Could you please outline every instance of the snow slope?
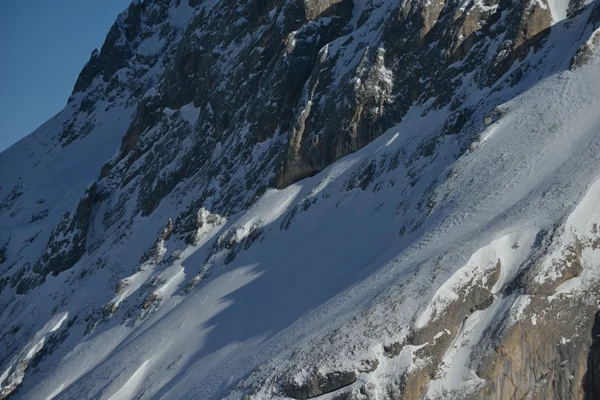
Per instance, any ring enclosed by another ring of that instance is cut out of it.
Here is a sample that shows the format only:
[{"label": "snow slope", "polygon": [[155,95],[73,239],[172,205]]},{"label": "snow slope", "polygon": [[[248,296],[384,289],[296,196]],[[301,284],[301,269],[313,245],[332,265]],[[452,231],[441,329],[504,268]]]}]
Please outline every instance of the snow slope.
[{"label": "snow slope", "polygon": [[[564,217],[580,202],[589,183],[595,182],[600,174],[598,164],[592,161],[600,148],[600,116],[595,111],[599,108],[600,70],[596,65],[577,74],[566,72],[549,78],[505,106],[510,110],[491,130],[495,131],[473,152],[462,157],[454,166],[458,171],[438,192],[437,196],[445,197],[447,206],[433,209],[429,224],[419,232],[420,240],[398,237],[401,219],[395,215],[398,191],[394,186],[377,193],[339,190],[344,177],[366,158],[392,151],[401,146],[401,139],[388,144],[397,132],[393,130],[365,149],[340,161],[324,172],[281,191],[269,191],[255,206],[227,225],[245,227],[257,221],[265,232],[260,243],[243,253],[232,263],[219,269],[199,291],[186,298],[171,297],[161,310],[136,326],[107,328],[90,343],[78,346],[64,357],[39,385],[32,388],[25,397],[42,399],[64,386],[60,398],[97,397],[115,399],[131,398],[136,394],[146,397],[189,398],[210,398],[224,396],[232,385],[262,363],[289,350],[295,344],[341,325],[388,287],[399,283],[420,261],[454,249],[458,260],[508,232],[536,232]],[[286,211],[312,195],[319,200],[301,215],[288,231],[281,232],[279,226]],[[450,264],[436,274],[436,282],[445,281],[458,266]],[[180,263],[193,271],[198,268],[198,255],[192,253]],[[512,243],[520,242],[526,250],[531,244],[531,233],[523,240],[512,234]],[[510,257],[510,247],[506,245],[499,255],[490,259]],[[542,106],[534,98],[553,99]],[[420,305],[416,292],[412,301],[414,307]],[[381,179],[387,180],[397,176],[395,171]],[[95,368],[83,366],[91,362]]]}]

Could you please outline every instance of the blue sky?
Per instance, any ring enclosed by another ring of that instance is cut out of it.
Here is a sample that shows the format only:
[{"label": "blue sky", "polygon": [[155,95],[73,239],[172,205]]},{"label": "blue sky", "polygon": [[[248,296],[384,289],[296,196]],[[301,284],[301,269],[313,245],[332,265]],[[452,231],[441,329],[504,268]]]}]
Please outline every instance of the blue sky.
[{"label": "blue sky", "polygon": [[63,108],[72,90],[78,75],[94,48],[100,48],[109,29],[118,14],[128,6],[131,0],[0,0],[0,151],[27,135]]}]

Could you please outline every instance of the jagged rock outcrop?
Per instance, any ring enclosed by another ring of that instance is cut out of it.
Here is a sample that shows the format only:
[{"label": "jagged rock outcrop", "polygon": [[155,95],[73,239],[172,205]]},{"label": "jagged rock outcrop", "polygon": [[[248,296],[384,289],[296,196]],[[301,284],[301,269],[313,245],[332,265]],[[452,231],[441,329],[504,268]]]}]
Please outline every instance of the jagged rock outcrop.
[{"label": "jagged rock outcrop", "polygon": [[[495,5],[453,2],[425,6],[418,2],[406,2],[387,20],[376,19],[373,14],[381,13],[388,3],[369,9],[356,10],[353,1],[341,1],[330,4],[326,2],[274,2],[264,6],[252,2],[241,8],[224,7],[221,13],[209,14],[203,8],[193,17],[155,95],[140,102],[136,115],[123,139],[119,156],[104,167],[102,176],[128,174],[127,183],[137,172],[128,170],[140,158],[150,158],[153,165],[146,174],[152,199],[143,212],[148,215],[160,200],[172,191],[176,183],[203,169],[206,176],[222,176],[223,207],[230,208],[228,199],[240,195],[227,179],[233,173],[228,165],[208,165],[217,145],[232,153],[227,159],[233,166],[249,162],[248,154],[240,151],[241,146],[248,149],[272,137],[277,143],[270,146],[274,154],[257,167],[247,163],[247,171],[241,183],[248,187],[266,179],[281,188],[321,170],[336,160],[365,146],[399,120],[413,102],[435,97],[438,108],[452,103],[455,121],[448,128],[448,134],[459,133],[473,110],[461,106],[460,96],[453,96],[461,81],[453,78],[480,69],[481,85],[491,85],[546,35],[551,23],[550,9],[537,4],[501,2]],[[174,161],[176,155],[168,153],[189,133],[170,133],[166,140],[156,127],[165,123],[161,109],[176,110],[191,102],[200,110],[192,128],[202,130],[201,140],[190,146],[189,157],[178,156],[178,168],[168,176],[158,178],[153,172]],[[361,39],[360,33],[382,24],[383,32]],[[488,48],[499,45],[496,57],[490,61],[486,60]],[[463,67],[453,70],[447,68],[466,57]],[[492,40],[502,32],[505,38],[500,44]],[[344,63],[340,56],[349,52],[353,57]],[[248,130],[243,138],[230,133]],[[262,23],[260,32],[255,28],[259,15]],[[441,49],[448,49],[442,59],[438,55]],[[286,132],[289,136],[283,144],[281,135]],[[418,70],[411,70],[410,65],[421,66]],[[152,145],[159,146],[147,154]],[[226,21],[242,21],[238,25]]]},{"label": "jagged rock outcrop", "polygon": [[72,267],[76,262],[80,260],[86,250],[86,242],[92,211],[93,204],[96,193],[96,186],[93,184],[87,188],[84,196],[79,201],[76,208],[73,212],[68,212],[62,217],[61,221],[52,232],[46,248],[38,262],[34,267],[34,272],[46,277],[51,272],[54,276]]},{"label": "jagged rock outcrop", "polygon": [[[129,6],[127,13],[118,19],[111,28],[100,51],[96,49],[92,52],[90,59],[81,72],[75,84],[73,91],[75,93],[86,91],[97,77],[101,77],[105,82],[109,83],[117,71],[125,67],[133,55],[131,47],[135,48],[135,42],[140,32],[142,22],[141,17],[148,3],[143,1],[133,1]],[[162,18],[155,14],[160,13],[153,10],[151,15],[145,18],[145,22],[150,23]],[[165,18],[163,11],[162,19]]]},{"label": "jagged rock outcrop", "polygon": [[355,382],[356,380],[356,373],[353,371],[335,371],[324,375],[316,374],[305,382],[298,384],[294,382],[290,382],[285,385],[283,389],[286,395],[292,398],[303,400],[315,397],[338,390]]},{"label": "jagged rock outcrop", "polygon": [[599,397],[600,393],[600,378],[598,375],[598,370],[594,367],[600,364],[600,352],[599,347],[600,327],[600,313],[596,312],[591,333],[591,337],[592,343],[590,347],[587,365],[587,371],[583,383],[583,388],[585,395],[589,398]]}]

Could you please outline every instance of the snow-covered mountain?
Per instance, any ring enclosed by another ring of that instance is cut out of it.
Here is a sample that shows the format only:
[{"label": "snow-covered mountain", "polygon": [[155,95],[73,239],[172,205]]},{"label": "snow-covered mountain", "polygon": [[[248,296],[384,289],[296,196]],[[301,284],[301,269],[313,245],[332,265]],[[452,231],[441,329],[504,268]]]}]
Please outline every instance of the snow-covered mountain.
[{"label": "snow-covered mountain", "polygon": [[92,52],[63,111],[0,155],[0,398],[43,399],[373,399],[600,399],[600,0],[136,0],[117,18],[101,50]]}]

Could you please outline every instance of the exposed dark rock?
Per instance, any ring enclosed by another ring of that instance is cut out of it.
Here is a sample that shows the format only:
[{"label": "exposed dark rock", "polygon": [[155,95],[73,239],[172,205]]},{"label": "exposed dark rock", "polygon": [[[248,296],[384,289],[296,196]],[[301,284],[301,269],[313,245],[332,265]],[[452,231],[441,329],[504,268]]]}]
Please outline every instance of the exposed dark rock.
[{"label": "exposed dark rock", "polygon": [[29,368],[35,368],[43,361],[59,348],[60,345],[66,340],[70,333],[70,328],[74,325],[77,320],[77,316],[67,321],[64,328],[52,333],[49,337],[45,340],[44,345],[40,351],[36,353],[34,357],[29,361]]},{"label": "exposed dark rock", "polygon": [[93,201],[96,191],[96,185],[94,182],[86,191],[84,196],[80,199],[74,212],[67,212],[53,231],[44,252],[34,267],[34,271],[40,275],[45,276],[49,273],[57,275],[61,272],[69,269],[80,260],[86,250],[86,241],[92,209]]},{"label": "exposed dark rock", "polygon": [[589,40],[580,47],[577,52],[575,56],[572,58],[569,69],[573,70],[582,67],[586,65],[591,61],[593,54],[594,50],[600,45],[600,31],[596,31]]},{"label": "exposed dark rock", "polygon": [[[579,276],[583,269],[581,261],[582,251],[587,247],[593,246],[595,242],[577,240],[564,248],[563,258],[554,261],[553,268],[556,276],[553,278],[542,279],[536,278],[539,271],[543,266],[540,261],[534,258],[532,262],[523,268],[507,288],[507,292],[518,291],[534,295],[551,295],[558,286],[570,279]],[[544,254],[545,249],[549,242],[545,246],[541,248],[540,255]]]},{"label": "exposed dark rock", "polygon": [[174,232],[181,235],[184,235],[186,243],[194,246],[198,244],[204,232],[203,229],[210,229],[213,227],[220,225],[224,222],[223,218],[216,214],[213,214],[201,207],[198,208],[194,203],[191,208],[190,208],[179,216],[176,222]]},{"label": "exposed dark rock", "polygon": [[162,232],[160,236],[160,239],[164,240],[168,240],[173,230],[173,224],[172,219],[169,218],[169,219]]},{"label": "exposed dark rock", "polygon": [[379,361],[375,359],[371,360],[363,360],[361,363],[361,367],[358,372],[365,372],[369,373],[375,371],[379,365]]},{"label": "exposed dark rock", "polygon": [[587,368],[588,353],[595,351],[590,349],[590,338],[583,333],[592,331],[593,320],[588,317],[595,312],[597,293],[591,292],[587,298],[563,297],[558,301],[550,301],[543,297],[533,297],[531,303],[525,310],[525,317],[516,323],[491,327],[495,331],[479,349],[486,354],[477,367],[477,374],[489,382],[473,399],[491,399],[529,398],[536,399],[559,398],[584,398],[582,384]]},{"label": "exposed dark rock", "polygon": [[42,210],[36,213],[32,214],[29,220],[29,223],[33,223],[34,222],[39,221],[47,217],[49,213],[49,210],[45,209],[47,210]]},{"label": "exposed dark rock", "polygon": [[587,370],[583,382],[584,399],[589,400],[600,398],[600,317],[600,311],[595,313],[594,323],[591,332],[591,344],[588,357],[587,366]]},{"label": "exposed dark rock", "polygon": [[[44,283],[45,279],[44,277],[36,274],[29,274],[31,275],[24,276],[17,280],[17,284],[16,285],[15,290],[17,294],[26,294],[38,286]],[[21,275],[18,273],[12,276],[14,277]]]},{"label": "exposed dark rock", "polygon": [[0,211],[4,211],[10,209],[14,204],[17,199],[23,194],[22,189],[22,184],[18,181],[7,196],[0,203]]},{"label": "exposed dark rock", "polygon": [[132,55],[130,47],[130,43],[137,35],[141,19],[141,14],[144,7],[144,2],[132,2],[129,7],[124,19],[122,15],[112,26],[100,51],[96,49],[92,52],[90,59],[81,72],[76,82],[73,90],[73,94],[87,90],[90,86],[96,77],[101,76],[106,83],[111,79],[115,72],[124,66]]},{"label": "exposed dark rock", "polygon": [[355,382],[357,377],[355,372],[351,371],[336,371],[323,375],[316,373],[313,374],[302,383],[299,383],[291,381],[283,385],[282,388],[286,396],[301,400],[309,399],[315,397],[338,390]]},{"label": "exposed dark rock", "polygon": [[157,294],[153,293],[151,295],[146,298],[141,306],[142,310],[146,310],[148,309],[152,306],[156,304],[160,303],[161,299]]},{"label": "exposed dark rock", "polygon": [[6,260],[6,253],[9,241],[7,240],[3,242],[5,243],[0,242],[0,264],[3,264]]}]

